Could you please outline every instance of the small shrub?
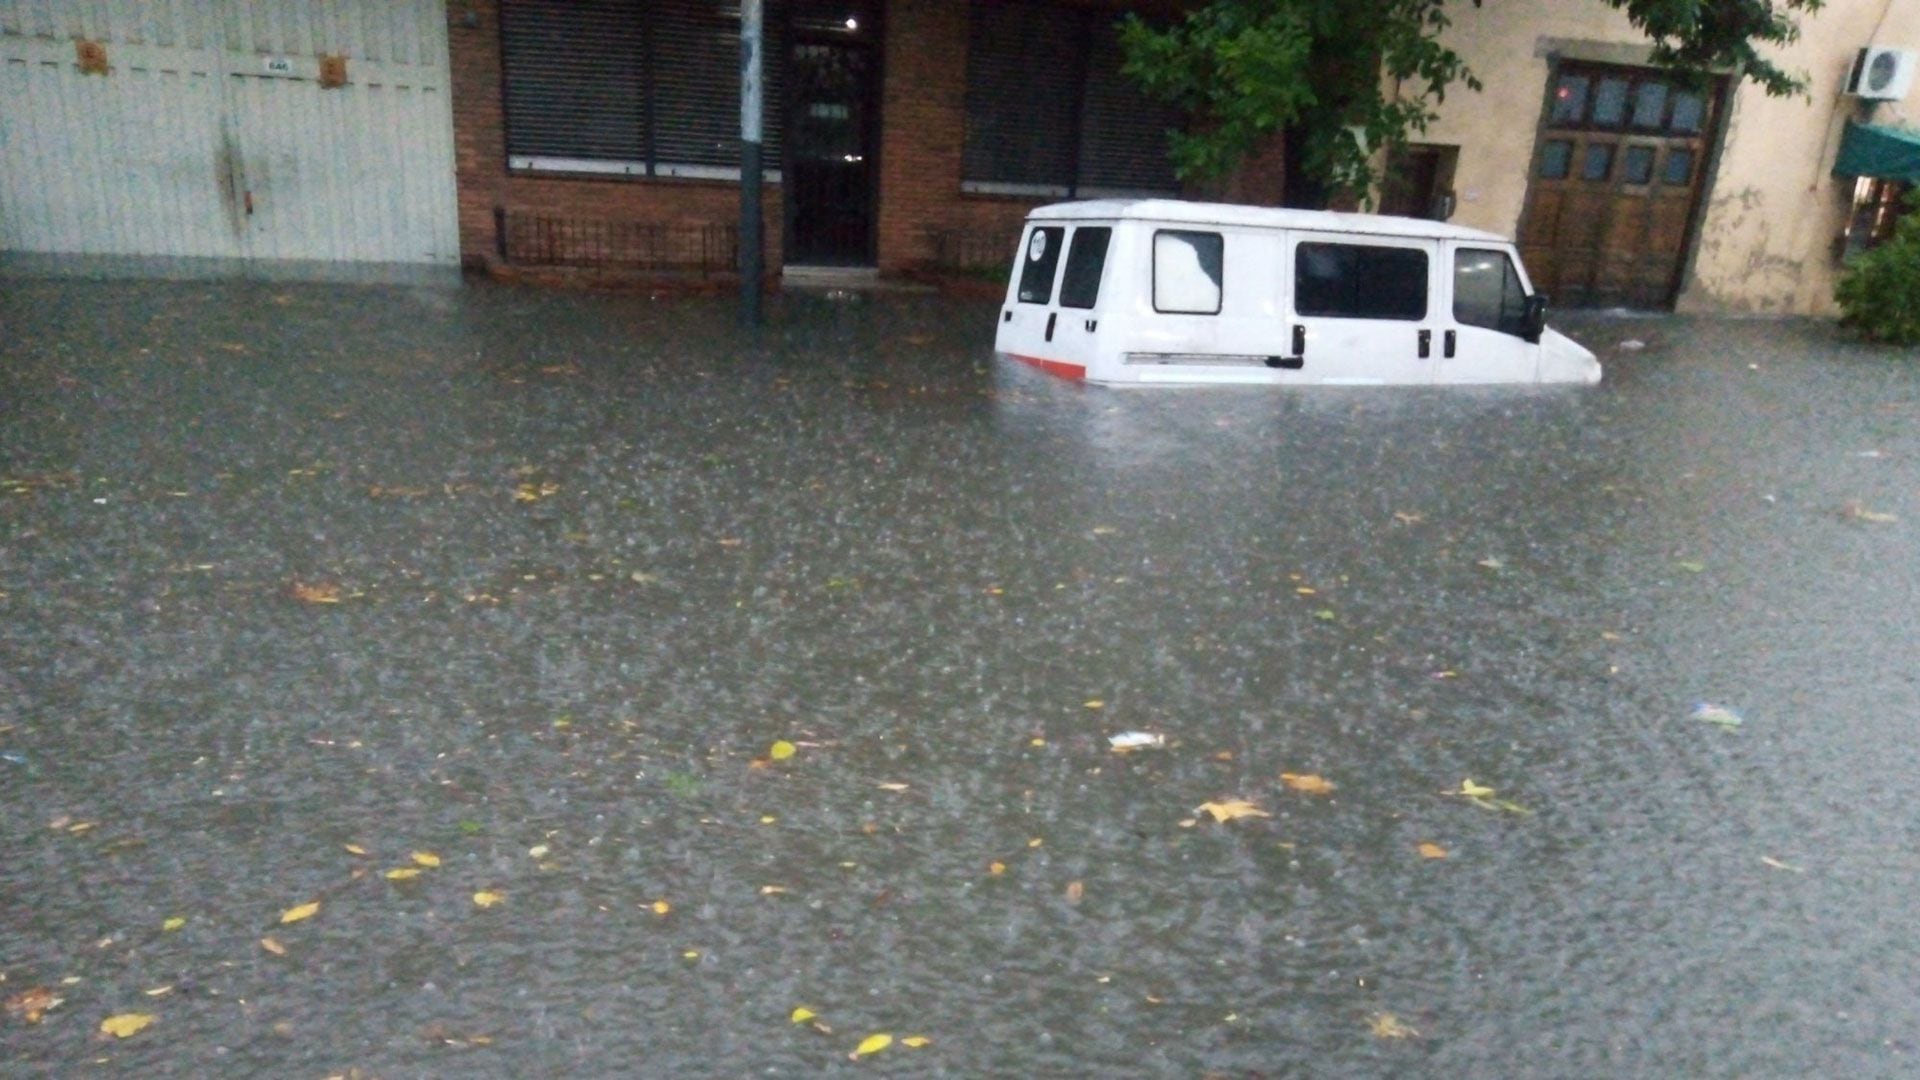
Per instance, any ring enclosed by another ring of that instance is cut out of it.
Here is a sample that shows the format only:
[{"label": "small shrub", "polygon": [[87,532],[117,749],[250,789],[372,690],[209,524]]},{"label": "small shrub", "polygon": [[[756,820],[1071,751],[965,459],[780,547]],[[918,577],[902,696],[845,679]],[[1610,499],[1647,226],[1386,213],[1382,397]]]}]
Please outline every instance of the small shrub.
[{"label": "small shrub", "polygon": [[1892,237],[1859,257],[1846,272],[1836,288],[1836,299],[1842,312],[1841,323],[1857,331],[1868,340],[1899,345],[1920,345],[1920,189],[1908,195],[1909,211],[1896,224]]}]

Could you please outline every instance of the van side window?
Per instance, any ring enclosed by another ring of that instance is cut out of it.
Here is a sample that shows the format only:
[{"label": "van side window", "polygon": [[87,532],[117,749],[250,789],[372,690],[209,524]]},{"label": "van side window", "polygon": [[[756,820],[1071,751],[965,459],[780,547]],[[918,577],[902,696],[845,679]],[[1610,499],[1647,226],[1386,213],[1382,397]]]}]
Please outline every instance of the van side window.
[{"label": "van side window", "polygon": [[1030,231],[1024,254],[1017,295],[1020,302],[1046,305],[1051,302],[1055,273],[1063,243],[1064,227],[1035,227]]},{"label": "van side window", "polygon": [[1361,319],[1419,320],[1425,317],[1428,298],[1428,258],[1424,251],[1402,247],[1312,242],[1302,242],[1296,247],[1294,308],[1297,315]]},{"label": "van side window", "polygon": [[1090,309],[1096,306],[1107,252],[1112,230],[1108,227],[1077,227],[1073,233],[1060,286],[1059,305],[1067,308]]},{"label": "van side window", "polygon": [[1217,233],[1177,230],[1160,230],[1153,235],[1153,305],[1156,312],[1214,315],[1220,313],[1222,296],[1223,237]]},{"label": "van side window", "polygon": [[1460,325],[1481,327],[1516,336],[1525,336],[1526,293],[1512,261],[1504,252],[1480,249],[1458,249],[1454,269],[1453,316]]}]

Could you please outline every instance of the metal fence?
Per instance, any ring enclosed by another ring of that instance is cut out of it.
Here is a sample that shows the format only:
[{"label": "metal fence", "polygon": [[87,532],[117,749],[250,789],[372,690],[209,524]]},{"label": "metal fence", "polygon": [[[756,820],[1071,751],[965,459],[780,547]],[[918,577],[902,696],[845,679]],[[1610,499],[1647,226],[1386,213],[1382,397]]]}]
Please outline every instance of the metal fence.
[{"label": "metal fence", "polygon": [[737,226],[730,224],[677,225],[513,212],[500,207],[494,212],[500,257],[509,264],[713,273],[737,271],[739,247]]},{"label": "metal fence", "polygon": [[934,253],[933,266],[939,270],[969,272],[1005,272],[1010,265],[1019,239],[1019,228],[1017,224],[1013,231],[1005,234],[983,233],[974,230],[941,228],[929,229],[927,234]]}]

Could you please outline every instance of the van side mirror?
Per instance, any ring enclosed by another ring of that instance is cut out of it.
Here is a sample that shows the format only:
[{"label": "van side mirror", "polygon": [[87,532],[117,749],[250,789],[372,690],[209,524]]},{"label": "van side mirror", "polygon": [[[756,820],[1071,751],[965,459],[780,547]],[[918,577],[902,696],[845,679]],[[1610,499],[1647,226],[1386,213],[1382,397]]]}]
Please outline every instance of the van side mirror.
[{"label": "van side mirror", "polygon": [[1546,324],[1548,297],[1543,294],[1535,293],[1526,298],[1522,324],[1522,337],[1530,343],[1537,343],[1541,340]]}]

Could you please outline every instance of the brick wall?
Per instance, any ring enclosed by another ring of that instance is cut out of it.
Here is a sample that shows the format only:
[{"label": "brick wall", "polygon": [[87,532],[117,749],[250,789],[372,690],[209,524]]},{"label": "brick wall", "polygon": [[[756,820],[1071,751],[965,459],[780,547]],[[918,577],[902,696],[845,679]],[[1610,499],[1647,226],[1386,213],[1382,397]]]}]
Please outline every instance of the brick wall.
[{"label": "brick wall", "polygon": [[[451,83],[462,260],[469,267],[485,267],[496,263],[495,207],[530,213],[539,212],[672,225],[732,224],[739,219],[738,183],[667,179],[636,180],[509,174],[506,166],[498,0],[456,0],[448,5]],[[782,234],[781,188],[771,183],[764,188],[764,217],[769,271],[778,272]],[[468,27],[469,12],[476,25]]]}]

